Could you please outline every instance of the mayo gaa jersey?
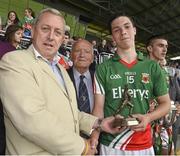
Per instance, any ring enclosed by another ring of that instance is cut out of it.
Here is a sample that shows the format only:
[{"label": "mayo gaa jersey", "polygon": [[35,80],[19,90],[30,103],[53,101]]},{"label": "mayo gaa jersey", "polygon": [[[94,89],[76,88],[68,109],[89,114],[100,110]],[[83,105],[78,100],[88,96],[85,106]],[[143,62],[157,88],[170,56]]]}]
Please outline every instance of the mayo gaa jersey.
[{"label": "mayo gaa jersey", "polygon": [[[126,84],[128,87],[128,91],[131,97],[131,103],[133,106],[132,114],[138,114],[136,113],[145,114],[149,111],[149,101],[155,97],[167,94],[167,89],[166,82],[161,69],[159,65],[155,61],[149,60],[144,57],[142,53],[138,53],[137,59],[133,64],[129,65],[124,62],[120,59],[119,55],[116,54],[111,58],[98,66],[96,70],[95,77],[95,94],[100,94],[105,95],[104,112],[104,117],[112,116],[121,105],[123,98],[123,94]],[[122,133],[115,135],[108,134],[103,132],[100,141],[103,144],[110,147],[123,150],[139,150],[149,148],[152,146],[151,129],[150,123],[144,132],[135,132],[129,129],[124,130]],[[124,107],[122,111],[121,109],[120,115],[126,117],[129,115],[130,111],[128,107]]]},{"label": "mayo gaa jersey", "polygon": [[166,82],[168,90],[169,90],[169,74],[164,67],[163,69],[162,67],[162,71],[165,77]]}]

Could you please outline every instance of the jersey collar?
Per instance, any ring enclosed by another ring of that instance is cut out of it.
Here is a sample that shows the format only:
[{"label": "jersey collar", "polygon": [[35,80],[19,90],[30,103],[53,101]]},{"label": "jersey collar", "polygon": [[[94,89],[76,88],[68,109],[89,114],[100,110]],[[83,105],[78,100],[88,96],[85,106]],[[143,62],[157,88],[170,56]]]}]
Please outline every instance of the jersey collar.
[{"label": "jersey collar", "polygon": [[[145,58],[142,52],[137,52],[137,58],[139,61],[143,61]],[[113,61],[119,61],[121,58],[116,52],[113,57],[112,56]]]}]

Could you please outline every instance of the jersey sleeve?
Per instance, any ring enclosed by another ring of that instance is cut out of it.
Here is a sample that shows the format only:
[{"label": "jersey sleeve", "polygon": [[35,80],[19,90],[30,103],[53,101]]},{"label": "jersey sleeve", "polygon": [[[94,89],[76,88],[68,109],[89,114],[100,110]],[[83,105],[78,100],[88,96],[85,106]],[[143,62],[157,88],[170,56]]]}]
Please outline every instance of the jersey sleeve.
[{"label": "jersey sleeve", "polygon": [[164,95],[168,93],[168,88],[166,78],[166,76],[160,66],[156,63],[155,62],[153,69],[152,67],[153,73],[153,82],[154,80],[153,85],[154,83],[153,88],[154,96],[156,97]]},{"label": "jersey sleeve", "polygon": [[98,66],[95,73],[94,84],[94,93],[96,94],[100,94],[105,95],[105,75],[106,71],[105,73],[106,69],[105,68],[102,64]]}]

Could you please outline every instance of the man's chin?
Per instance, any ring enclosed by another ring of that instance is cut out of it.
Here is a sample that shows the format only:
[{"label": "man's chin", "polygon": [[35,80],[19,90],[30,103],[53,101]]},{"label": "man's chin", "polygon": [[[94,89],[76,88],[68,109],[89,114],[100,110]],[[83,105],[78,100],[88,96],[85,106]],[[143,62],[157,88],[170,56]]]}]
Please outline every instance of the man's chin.
[{"label": "man's chin", "polygon": [[77,65],[79,66],[77,67],[85,68],[88,66],[84,64],[86,63],[81,63]]},{"label": "man's chin", "polygon": [[57,50],[52,47],[46,47],[45,49],[46,53],[55,53],[59,50]]}]

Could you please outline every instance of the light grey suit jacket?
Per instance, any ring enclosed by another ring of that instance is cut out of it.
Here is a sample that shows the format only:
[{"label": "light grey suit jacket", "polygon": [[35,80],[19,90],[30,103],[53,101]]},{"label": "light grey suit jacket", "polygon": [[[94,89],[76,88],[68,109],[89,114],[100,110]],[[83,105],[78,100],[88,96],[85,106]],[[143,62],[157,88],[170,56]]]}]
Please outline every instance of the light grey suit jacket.
[{"label": "light grey suit jacket", "polygon": [[59,66],[63,76],[67,90],[67,92],[63,86],[59,85],[58,81],[48,64],[41,59],[37,59],[34,54],[32,46],[27,50],[11,52],[5,55],[0,62],[0,96],[4,107],[7,144],[7,150],[8,154],[13,154],[17,155],[22,154],[31,154],[35,155],[40,154],[81,154],[84,147],[84,140],[79,135],[79,131],[82,130],[89,133],[96,118],[90,115],[78,111],[77,106],[75,90],[71,81],[67,73],[63,67]]}]

